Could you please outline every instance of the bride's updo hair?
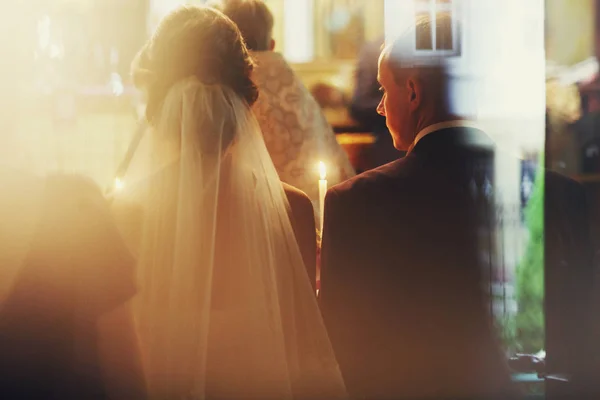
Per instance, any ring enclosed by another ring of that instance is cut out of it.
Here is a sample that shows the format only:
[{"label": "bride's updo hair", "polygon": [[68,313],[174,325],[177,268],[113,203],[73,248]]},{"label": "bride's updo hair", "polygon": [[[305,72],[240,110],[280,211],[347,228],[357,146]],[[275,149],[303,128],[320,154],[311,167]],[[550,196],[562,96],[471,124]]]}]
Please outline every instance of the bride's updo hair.
[{"label": "bride's updo hair", "polygon": [[167,94],[172,86],[183,79],[194,77],[206,84],[215,84],[227,86],[251,107],[258,97],[258,89],[251,79],[251,75],[254,65],[238,28],[232,21],[220,12],[212,8],[192,6],[184,6],[175,10],[163,19],[152,37],[139,52],[132,66],[133,83],[147,94],[146,117],[149,123],[153,125]]}]

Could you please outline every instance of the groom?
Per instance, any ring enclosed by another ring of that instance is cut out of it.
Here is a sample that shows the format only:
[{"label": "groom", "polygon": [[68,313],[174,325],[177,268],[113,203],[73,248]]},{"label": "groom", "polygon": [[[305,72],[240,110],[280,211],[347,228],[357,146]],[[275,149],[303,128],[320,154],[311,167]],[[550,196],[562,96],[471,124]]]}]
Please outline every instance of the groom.
[{"label": "groom", "polygon": [[[492,195],[488,187],[493,184],[494,146],[486,134],[453,115],[449,103],[447,75],[441,59],[421,59],[415,52],[415,39],[420,31],[432,32],[431,22],[423,19],[408,33],[386,48],[380,55],[378,77],[384,94],[377,111],[385,117],[396,149],[409,152],[406,157],[356,177],[331,189],[326,198],[324,235],[322,248],[321,301],[323,315],[350,394],[357,398],[470,398],[490,397],[506,398],[512,395],[510,376],[493,330],[489,302],[484,292],[482,259],[490,258],[478,236],[481,232],[493,232],[494,227],[488,218]],[[451,23],[448,18],[437,16],[436,25]]]}]

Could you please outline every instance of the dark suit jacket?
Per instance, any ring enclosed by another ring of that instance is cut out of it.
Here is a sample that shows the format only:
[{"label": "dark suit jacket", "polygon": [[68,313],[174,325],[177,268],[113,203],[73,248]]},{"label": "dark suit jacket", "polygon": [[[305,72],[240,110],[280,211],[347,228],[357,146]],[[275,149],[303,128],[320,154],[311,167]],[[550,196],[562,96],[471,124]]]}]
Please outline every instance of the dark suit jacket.
[{"label": "dark suit jacket", "polygon": [[290,219],[302,256],[310,281],[314,289],[316,285],[316,254],[317,242],[314,211],[311,201],[305,193],[294,187],[282,182],[290,208],[289,213]]},{"label": "dark suit jacket", "polygon": [[390,134],[387,130],[385,118],[377,113],[377,107],[382,97],[382,92],[379,90],[381,86],[377,80],[378,68],[378,62],[381,51],[381,48],[384,43],[384,38],[382,37],[374,41],[365,44],[358,56],[355,80],[355,87],[350,107],[350,113],[355,120],[366,128],[371,130],[378,134]]},{"label": "dark suit jacket", "polygon": [[370,398],[472,398],[483,394],[504,395],[512,390],[510,378],[492,328],[488,301],[483,290],[481,244],[478,240],[485,201],[486,185],[493,182],[493,144],[482,131],[465,128],[452,128],[432,133],[422,139],[406,157],[364,174],[332,188],[326,197],[321,280],[321,306],[327,328],[350,394]]}]

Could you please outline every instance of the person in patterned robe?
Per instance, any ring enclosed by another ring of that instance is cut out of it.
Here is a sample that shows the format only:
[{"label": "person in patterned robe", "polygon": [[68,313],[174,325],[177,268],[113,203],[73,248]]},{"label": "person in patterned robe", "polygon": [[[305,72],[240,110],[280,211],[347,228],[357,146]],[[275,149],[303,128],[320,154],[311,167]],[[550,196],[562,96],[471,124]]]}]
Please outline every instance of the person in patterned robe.
[{"label": "person in patterned robe", "polygon": [[336,140],[334,133],[317,102],[281,54],[273,51],[276,42],[272,39],[273,17],[264,2],[260,0],[245,0],[241,1],[227,1],[222,8],[223,13],[236,22],[256,63],[252,78],[259,89],[259,97],[252,109],[260,124],[267,148],[282,181],[298,188],[306,193],[314,203],[318,200],[318,162],[323,161],[327,166],[327,181],[332,185],[342,182],[354,176],[355,172],[346,153]]}]

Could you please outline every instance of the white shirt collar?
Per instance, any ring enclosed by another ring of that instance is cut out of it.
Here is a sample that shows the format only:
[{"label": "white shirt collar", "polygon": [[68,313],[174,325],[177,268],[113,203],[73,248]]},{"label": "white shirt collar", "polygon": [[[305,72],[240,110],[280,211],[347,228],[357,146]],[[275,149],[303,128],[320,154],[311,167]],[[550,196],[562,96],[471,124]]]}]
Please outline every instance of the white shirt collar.
[{"label": "white shirt collar", "polygon": [[418,133],[415,138],[408,150],[408,153],[410,153],[420,140],[426,136],[434,132],[444,129],[458,127],[462,127],[477,128],[477,126],[474,122],[466,120],[454,120],[452,121],[448,121],[442,122],[427,126]]}]

